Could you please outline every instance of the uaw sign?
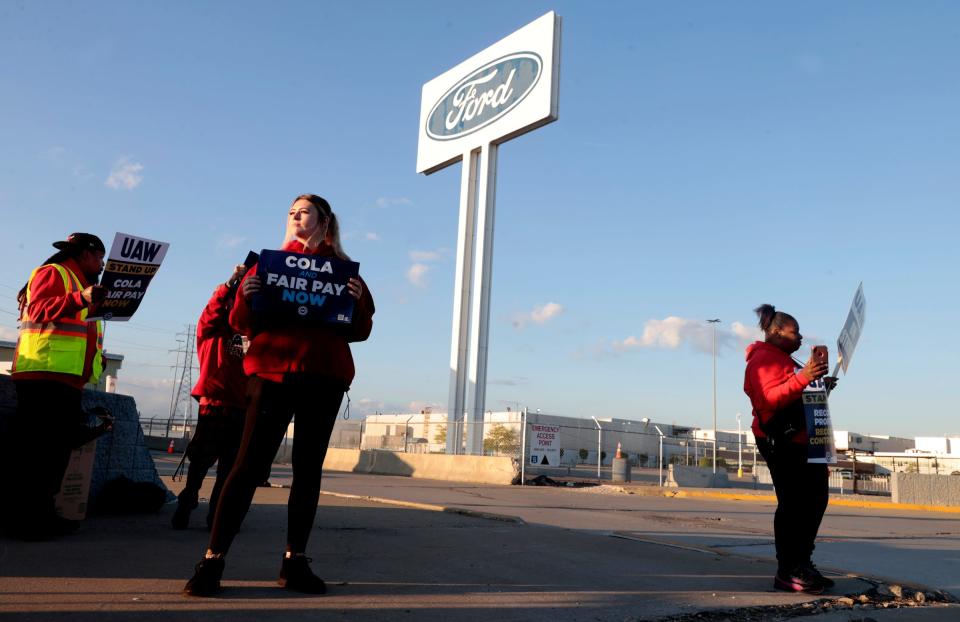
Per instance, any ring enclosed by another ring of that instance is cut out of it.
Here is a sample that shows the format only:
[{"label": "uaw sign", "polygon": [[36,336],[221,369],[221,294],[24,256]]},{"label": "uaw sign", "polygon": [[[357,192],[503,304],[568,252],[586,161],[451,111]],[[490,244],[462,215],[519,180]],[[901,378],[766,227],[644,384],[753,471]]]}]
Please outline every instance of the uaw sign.
[{"label": "uaw sign", "polygon": [[467,425],[466,453],[483,454],[482,426],[485,398],[497,151],[500,144],[558,119],[560,40],[561,18],[551,11],[425,84],[422,90],[416,172],[430,174],[462,160],[459,226],[454,295],[447,436],[447,454],[463,453],[460,432],[466,414],[473,425]]},{"label": "uaw sign", "polygon": [[128,321],[139,307],[148,287],[159,268],[169,247],[167,243],[122,233],[116,233],[100,282],[107,291],[105,299],[97,305],[95,314],[88,315],[88,320],[100,319],[118,321]]}]

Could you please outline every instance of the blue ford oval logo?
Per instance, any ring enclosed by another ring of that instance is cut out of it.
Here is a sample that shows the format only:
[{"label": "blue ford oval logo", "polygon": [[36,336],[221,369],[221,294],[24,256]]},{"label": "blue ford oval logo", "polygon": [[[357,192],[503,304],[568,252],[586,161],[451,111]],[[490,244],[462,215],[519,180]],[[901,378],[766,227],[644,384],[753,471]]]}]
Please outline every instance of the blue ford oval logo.
[{"label": "blue ford oval logo", "polygon": [[426,133],[435,140],[449,140],[461,137],[485,127],[510,111],[530,93],[539,80],[542,69],[541,57],[533,52],[520,52],[495,60],[472,73],[452,87],[434,106],[427,118]]}]

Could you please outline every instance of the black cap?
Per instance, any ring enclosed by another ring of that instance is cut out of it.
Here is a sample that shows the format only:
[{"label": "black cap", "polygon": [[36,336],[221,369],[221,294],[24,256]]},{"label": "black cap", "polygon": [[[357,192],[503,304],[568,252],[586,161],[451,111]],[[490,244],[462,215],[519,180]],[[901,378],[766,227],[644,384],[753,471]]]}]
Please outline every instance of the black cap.
[{"label": "black cap", "polygon": [[106,253],[103,242],[96,235],[85,233],[72,233],[63,241],[54,242],[53,247],[59,250],[63,250],[67,248],[72,247],[82,250],[92,250]]}]

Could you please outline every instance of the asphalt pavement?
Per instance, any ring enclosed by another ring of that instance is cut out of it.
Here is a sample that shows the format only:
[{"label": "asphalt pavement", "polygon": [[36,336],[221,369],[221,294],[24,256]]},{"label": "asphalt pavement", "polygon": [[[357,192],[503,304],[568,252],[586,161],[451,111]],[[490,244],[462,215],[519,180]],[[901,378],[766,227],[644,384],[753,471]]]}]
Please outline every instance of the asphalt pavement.
[{"label": "asphalt pavement", "polygon": [[[817,552],[827,554],[836,541],[900,557],[882,572],[851,570],[855,564],[819,563],[836,578],[838,586],[824,597],[787,594],[771,589],[775,564],[768,553],[772,508],[764,502],[673,498],[622,493],[614,489],[562,489],[456,484],[398,477],[328,473],[308,553],[316,571],[328,581],[329,593],[319,598],[286,592],[274,583],[284,545],[286,488],[261,488],[228,559],[222,596],[210,599],[185,598],[180,591],[205,547],[204,503],[195,513],[191,530],[175,532],[168,527],[173,505],[154,515],[89,517],[79,533],[56,542],[31,543],[0,539],[0,619],[37,621],[188,620],[450,620],[622,620],[713,619],[769,619],[816,611],[824,620],[891,619],[951,620],[960,617],[956,607],[898,609],[844,608],[837,599],[876,593],[883,577],[910,587],[922,582],[912,561],[927,548],[938,553],[947,579],[957,563],[957,518],[932,515],[886,516],[876,510],[844,511],[829,514]],[[289,482],[289,469],[278,465],[270,480],[279,486]],[[924,590],[953,584],[933,572]],[[160,455],[159,471],[169,474],[176,462]],[[182,485],[164,478],[175,491]],[[209,478],[201,495],[209,494]]]}]

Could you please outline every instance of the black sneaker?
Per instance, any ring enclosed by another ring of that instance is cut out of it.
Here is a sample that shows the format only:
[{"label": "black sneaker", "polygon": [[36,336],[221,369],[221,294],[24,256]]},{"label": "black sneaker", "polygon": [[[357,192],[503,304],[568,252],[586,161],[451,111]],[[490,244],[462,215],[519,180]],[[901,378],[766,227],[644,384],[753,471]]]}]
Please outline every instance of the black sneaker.
[{"label": "black sneaker", "polygon": [[834,581],[822,574],[810,560],[801,566],[809,573],[809,574],[818,580],[825,589],[833,588],[835,585]]},{"label": "black sneaker", "polygon": [[208,558],[204,557],[195,567],[195,573],[191,579],[184,586],[183,591],[186,595],[202,597],[212,596],[219,592],[221,588],[220,582],[225,565],[224,557],[216,557]]},{"label": "black sneaker", "polygon": [[313,560],[301,554],[283,558],[278,580],[278,584],[287,589],[308,594],[326,594],[326,586],[323,580],[312,572],[308,564]]},{"label": "black sneaker", "polygon": [[194,495],[185,495],[182,492],[178,499],[178,505],[171,519],[171,525],[174,530],[183,530],[188,528],[189,518],[191,513],[198,505],[198,498]]},{"label": "black sneaker", "polygon": [[774,588],[778,590],[790,592],[801,592],[811,594],[821,594],[825,587],[815,575],[802,565],[789,572],[778,571],[774,580]]}]

